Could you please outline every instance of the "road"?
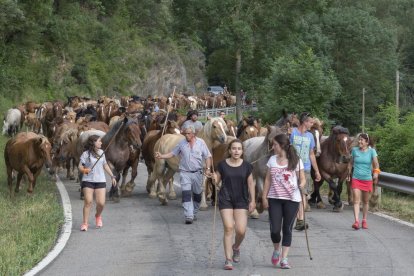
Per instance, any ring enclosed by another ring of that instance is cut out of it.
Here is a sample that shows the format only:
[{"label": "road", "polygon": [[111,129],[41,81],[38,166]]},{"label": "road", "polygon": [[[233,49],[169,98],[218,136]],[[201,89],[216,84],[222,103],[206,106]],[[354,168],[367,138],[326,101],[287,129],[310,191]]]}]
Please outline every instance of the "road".
[{"label": "road", "polygon": [[[270,260],[272,252],[267,212],[263,213],[258,220],[249,220],[247,234],[241,248],[241,264],[236,264],[233,271],[223,271],[224,257],[222,245],[223,230],[220,217],[217,212],[215,228],[213,230],[214,207],[198,214],[198,220],[191,225],[185,225],[181,205],[181,199],[170,201],[168,206],[161,206],[157,199],[150,199],[145,190],[147,175],[144,163],[140,163],[135,190],[131,198],[122,198],[120,203],[107,202],[103,215],[104,228],[97,230],[92,227],[86,232],[79,232],[83,203],[79,200],[78,183],[62,179],[71,199],[73,218],[73,227],[71,236],[65,248],[59,256],[38,275],[48,275],[274,275],[281,273],[288,275],[411,275],[414,271],[414,228],[372,214],[368,216],[369,229],[356,231],[351,228],[353,217],[351,208],[347,206],[342,213],[333,213],[330,209],[320,210],[313,209],[307,216],[310,227],[308,234],[313,260],[309,259],[306,244],[305,233],[294,230],[293,241],[289,256],[292,269],[283,271],[272,266]],[[94,225],[92,212],[90,223]],[[181,191],[176,187],[177,195]]]}]

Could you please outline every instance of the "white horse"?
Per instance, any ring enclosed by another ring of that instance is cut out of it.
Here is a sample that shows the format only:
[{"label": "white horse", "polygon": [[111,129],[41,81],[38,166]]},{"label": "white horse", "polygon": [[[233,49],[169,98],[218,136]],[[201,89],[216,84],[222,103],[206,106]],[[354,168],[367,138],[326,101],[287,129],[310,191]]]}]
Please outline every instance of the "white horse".
[{"label": "white horse", "polygon": [[4,119],[3,131],[2,134],[4,135],[9,134],[7,135],[12,136],[16,135],[19,130],[21,119],[21,114],[20,110],[14,108],[8,110]]},{"label": "white horse", "polygon": [[275,136],[284,132],[278,127],[272,126],[267,127],[268,132],[267,136],[254,137],[247,140],[243,142],[244,150],[244,160],[252,164],[253,166],[253,176],[255,181],[256,191],[256,195],[257,209],[249,215],[253,218],[259,218],[259,213],[263,212],[263,210],[261,202],[264,180],[266,176],[267,169],[266,165],[271,155],[273,154],[272,149],[272,141]]}]

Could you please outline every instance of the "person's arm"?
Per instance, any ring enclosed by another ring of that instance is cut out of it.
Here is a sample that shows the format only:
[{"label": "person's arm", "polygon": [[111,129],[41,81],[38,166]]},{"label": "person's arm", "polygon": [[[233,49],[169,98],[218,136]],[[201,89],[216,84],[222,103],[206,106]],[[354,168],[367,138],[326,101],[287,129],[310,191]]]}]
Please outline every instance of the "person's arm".
[{"label": "person's arm", "polygon": [[87,174],[92,170],[89,168],[85,167],[85,165],[84,154],[82,154],[80,158],[80,161],[78,167],[79,172],[83,174]]},{"label": "person's arm", "polygon": [[115,186],[117,183],[116,178],[113,174],[112,171],[107,163],[106,162],[103,166],[103,167],[106,172],[111,178],[112,185]]},{"label": "person's arm", "polygon": [[312,150],[310,150],[309,154],[311,162],[311,164],[315,172],[315,181],[319,181],[321,180],[321,176],[319,171],[316,159],[313,148]]},{"label": "person's arm", "polygon": [[299,172],[300,179],[299,183],[299,187],[301,191],[304,191],[306,185],[306,181],[305,172],[302,166],[302,170],[301,168]]},{"label": "person's arm", "polygon": [[262,200],[263,208],[266,209],[268,208],[268,201],[267,196],[269,192],[270,188],[271,177],[270,176],[270,170],[271,169],[267,168],[267,171],[264,183],[264,185],[262,193]]},{"label": "person's arm", "polygon": [[255,184],[253,179],[253,175],[251,174],[250,174],[247,179],[249,193],[250,197],[249,208],[249,213],[253,212],[255,210],[256,206],[255,188]]},{"label": "person's arm", "polygon": [[378,183],[378,177],[380,172],[378,159],[376,155],[374,158],[373,156],[373,162],[372,160],[373,166],[373,180],[375,184]]},{"label": "person's arm", "polygon": [[347,169],[347,176],[346,180],[349,181],[351,180],[351,176],[353,165],[353,157],[351,154],[351,158],[348,164]]},{"label": "person's arm", "polygon": [[173,152],[165,153],[167,154],[162,154],[159,152],[155,152],[155,158],[160,159],[168,159],[173,157],[174,156]]}]

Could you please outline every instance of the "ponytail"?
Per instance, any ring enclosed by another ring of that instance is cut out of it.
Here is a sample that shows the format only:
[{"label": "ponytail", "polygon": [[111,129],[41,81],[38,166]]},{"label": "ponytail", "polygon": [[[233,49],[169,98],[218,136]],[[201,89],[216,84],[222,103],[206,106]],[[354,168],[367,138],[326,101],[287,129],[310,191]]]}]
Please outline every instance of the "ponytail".
[{"label": "ponytail", "polygon": [[291,146],[288,136],[285,134],[279,134],[274,137],[274,141],[278,143],[283,150],[285,150],[288,163],[287,169],[291,171],[295,170],[299,161],[299,157],[295,148],[292,144]]}]

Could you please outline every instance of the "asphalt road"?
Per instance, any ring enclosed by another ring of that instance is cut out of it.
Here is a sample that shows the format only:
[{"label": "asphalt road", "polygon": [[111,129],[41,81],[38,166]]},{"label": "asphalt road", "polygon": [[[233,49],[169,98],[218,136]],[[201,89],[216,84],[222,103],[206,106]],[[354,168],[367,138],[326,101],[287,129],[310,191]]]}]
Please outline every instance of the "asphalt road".
[{"label": "asphalt road", "polygon": [[62,253],[38,275],[274,275],[281,273],[288,275],[414,275],[414,228],[378,216],[370,213],[368,218],[369,230],[352,230],[353,216],[351,207],[346,207],[342,213],[333,213],[330,209],[320,210],[313,209],[307,216],[310,227],[308,234],[313,260],[309,259],[304,232],[294,231],[293,241],[289,256],[292,269],[283,271],[278,267],[272,267],[270,260],[272,252],[267,212],[263,213],[259,220],[249,220],[247,234],[241,248],[241,264],[236,264],[233,271],[223,271],[224,257],[222,245],[222,222],[217,212],[214,238],[213,229],[214,207],[198,214],[198,220],[191,225],[185,225],[181,205],[180,189],[176,187],[178,199],[170,202],[168,206],[161,206],[157,199],[150,199],[144,189],[147,176],[145,165],[140,163],[135,190],[131,198],[122,198],[120,203],[107,202],[103,215],[104,228],[98,230],[94,229],[93,212],[90,219],[91,226],[88,232],[79,232],[82,216],[83,203],[79,200],[78,183],[62,179],[71,199],[73,218],[72,234]]}]

